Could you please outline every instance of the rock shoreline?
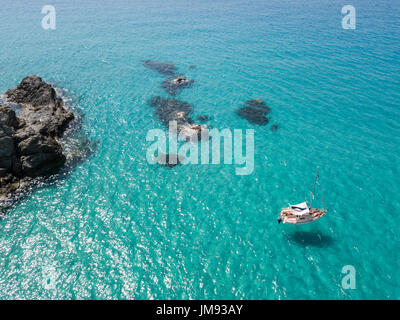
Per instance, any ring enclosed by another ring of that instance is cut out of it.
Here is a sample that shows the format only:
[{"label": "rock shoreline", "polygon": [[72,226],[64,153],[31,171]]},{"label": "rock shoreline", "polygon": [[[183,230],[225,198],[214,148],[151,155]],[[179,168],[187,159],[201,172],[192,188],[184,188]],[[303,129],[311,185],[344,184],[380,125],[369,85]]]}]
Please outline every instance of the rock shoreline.
[{"label": "rock shoreline", "polygon": [[57,172],[65,164],[66,160],[60,140],[70,123],[75,119],[75,115],[65,107],[63,99],[57,97],[55,90],[52,86],[36,76],[27,76],[16,88],[6,91],[4,95],[6,100],[0,107],[0,199],[5,199],[26,185],[35,178],[47,176]]}]

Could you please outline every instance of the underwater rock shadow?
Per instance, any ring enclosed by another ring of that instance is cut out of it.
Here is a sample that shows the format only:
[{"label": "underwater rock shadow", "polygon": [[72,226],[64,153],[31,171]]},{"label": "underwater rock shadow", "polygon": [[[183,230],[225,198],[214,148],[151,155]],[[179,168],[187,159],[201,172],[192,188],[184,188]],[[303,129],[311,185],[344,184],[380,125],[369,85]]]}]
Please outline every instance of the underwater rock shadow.
[{"label": "underwater rock shadow", "polygon": [[323,234],[322,232],[318,232],[308,231],[310,232],[302,231],[297,231],[295,232],[287,235],[288,240],[297,244],[304,246],[322,247],[326,247],[332,245],[335,241],[335,239],[329,235]]},{"label": "underwater rock shadow", "polygon": [[253,99],[255,100],[250,100],[245,103],[245,106],[240,108],[236,110],[237,115],[241,117],[254,124],[261,125],[267,125],[271,119],[267,116],[271,111],[270,107],[261,99]]},{"label": "underwater rock shadow", "polygon": [[176,66],[173,64],[169,62],[165,62],[148,60],[145,60],[142,62],[145,67],[153,70],[158,72],[159,74],[167,76],[174,76],[177,70]]},{"label": "underwater rock shadow", "polygon": [[272,132],[276,132],[278,130],[279,126],[277,124],[273,124],[270,128],[270,129]]}]

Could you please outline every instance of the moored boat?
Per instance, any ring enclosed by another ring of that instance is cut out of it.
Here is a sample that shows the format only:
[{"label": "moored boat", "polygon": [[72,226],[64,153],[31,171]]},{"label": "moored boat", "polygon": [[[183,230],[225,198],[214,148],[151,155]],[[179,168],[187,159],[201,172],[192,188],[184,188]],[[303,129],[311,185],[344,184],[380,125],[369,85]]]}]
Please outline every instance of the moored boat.
[{"label": "moored boat", "polygon": [[315,190],[318,181],[319,185],[319,172],[317,167],[317,172],[313,189],[311,203],[309,207],[306,201],[295,205],[288,205],[290,206],[282,209],[280,215],[278,219],[278,223],[284,223],[295,224],[299,225],[313,222],[322,217],[328,212],[325,208],[322,195],[322,190],[320,186],[321,193],[321,197],[323,206],[323,209],[316,208],[312,208],[312,202],[314,198]]}]

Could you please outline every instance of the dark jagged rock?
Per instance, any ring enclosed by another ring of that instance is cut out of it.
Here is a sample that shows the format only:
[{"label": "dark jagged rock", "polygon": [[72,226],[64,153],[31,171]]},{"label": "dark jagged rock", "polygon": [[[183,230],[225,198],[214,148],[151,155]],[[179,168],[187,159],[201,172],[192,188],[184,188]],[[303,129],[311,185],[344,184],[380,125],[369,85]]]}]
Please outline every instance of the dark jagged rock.
[{"label": "dark jagged rock", "polygon": [[194,80],[190,80],[183,76],[177,76],[179,77],[175,77],[167,79],[163,81],[161,86],[165,89],[168,94],[172,95],[176,95],[181,89],[189,87],[194,83]]},{"label": "dark jagged rock", "polygon": [[34,107],[48,105],[55,102],[56,97],[56,93],[52,86],[43,81],[40,77],[34,76],[30,76],[23,79],[19,85],[14,89],[8,90],[5,94],[8,100],[15,103],[22,104],[28,104]]},{"label": "dark jagged rock", "polygon": [[175,65],[169,62],[164,62],[148,60],[144,60],[146,61],[143,61],[143,65],[146,67],[156,71],[161,74],[167,76],[171,76],[175,75],[176,69]]},{"label": "dark jagged rock", "polygon": [[23,79],[21,83],[14,89],[8,90],[5,94],[8,102],[20,104],[22,107],[18,115],[20,122],[25,123],[16,134],[21,140],[25,139],[34,132],[40,134],[58,138],[62,135],[69,123],[74,119],[74,115],[64,107],[64,103],[62,99],[56,97],[56,93],[53,87],[45,82],[40,78],[36,76],[30,76]]},{"label": "dark jagged rock", "polygon": [[12,170],[12,167],[13,161],[15,157],[15,149],[14,142],[11,136],[8,135],[3,132],[0,132],[0,177],[4,177],[6,174]]},{"label": "dark jagged rock", "polygon": [[10,127],[15,130],[16,129],[18,128],[19,124],[18,120],[14,111],[9,107],[2,107],[0,114],[0,127]]},{"label": "dark jagged rock", "polygon": [[19,143],[18,146],[19,152],[21,156],[20,160],[21,164],[21,171],[23,176],[34,177],[49,174],[53,172],[65,163],[66,157],[63,155],[61,146],[55,139],[48,136],[34,135]]},{"label": "dark jagged rock", "polygon": [[[20,186],[21,179],[43,176],[54,172],[65,163],[66,158],[63,154],[62,148],[58,140],[62,136],[68,125],[74,118],[74,114],[67,110],[62,99],[56,97],[56,93],[53,87],[36,76],[25,77],[15,89],[9,90],[5,93],[7,103],[19,104],[18,114],[11,108],[7,106],[0,106],[0,176],[1,180],[0,195],[12,192]],[[18,180],[17,188],[15,181]]]},{"label": "dark jagged rock", "polygon": [[16,148],[15,143],[13,137],[15,130],[19,128],[19,123],[15,113],[10,107],[6,107],[0,106],[0,178],[4,178],[6,175],[12,171],[16,156]]},{"label": "dark jagged rock", "polygon": [[259,125],[267,125],[270,119],[266,116],[271,112],[271,109],[267,106],[263,100],[259,99],[254,99],[256,100],[250,100],[246,102],[245,106],[237,110],[236,112],[238,115],[252,123]]}]

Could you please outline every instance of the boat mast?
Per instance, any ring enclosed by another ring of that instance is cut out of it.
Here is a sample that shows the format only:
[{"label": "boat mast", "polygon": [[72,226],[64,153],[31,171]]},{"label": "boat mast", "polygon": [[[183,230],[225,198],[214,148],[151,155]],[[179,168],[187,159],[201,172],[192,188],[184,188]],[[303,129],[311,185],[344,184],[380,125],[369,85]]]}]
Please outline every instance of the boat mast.
[{"label": "boat mast", "polygon": [[321,196],[321,200],[323,205],[323,211],[325,211],[324,201],[323,200],[322,189],[320,181],[319,182]]},{"label": "boat mast", "polygon": [[[314,184],[313,189],[311,201],[310,205],[310,209],[312,209],[312,204],[314,197],[315,191],[317,180],[319,176],[319,167],[317,167],[316,175]],[[321,191],[321,196],[322,194],[322,189]]]}]

